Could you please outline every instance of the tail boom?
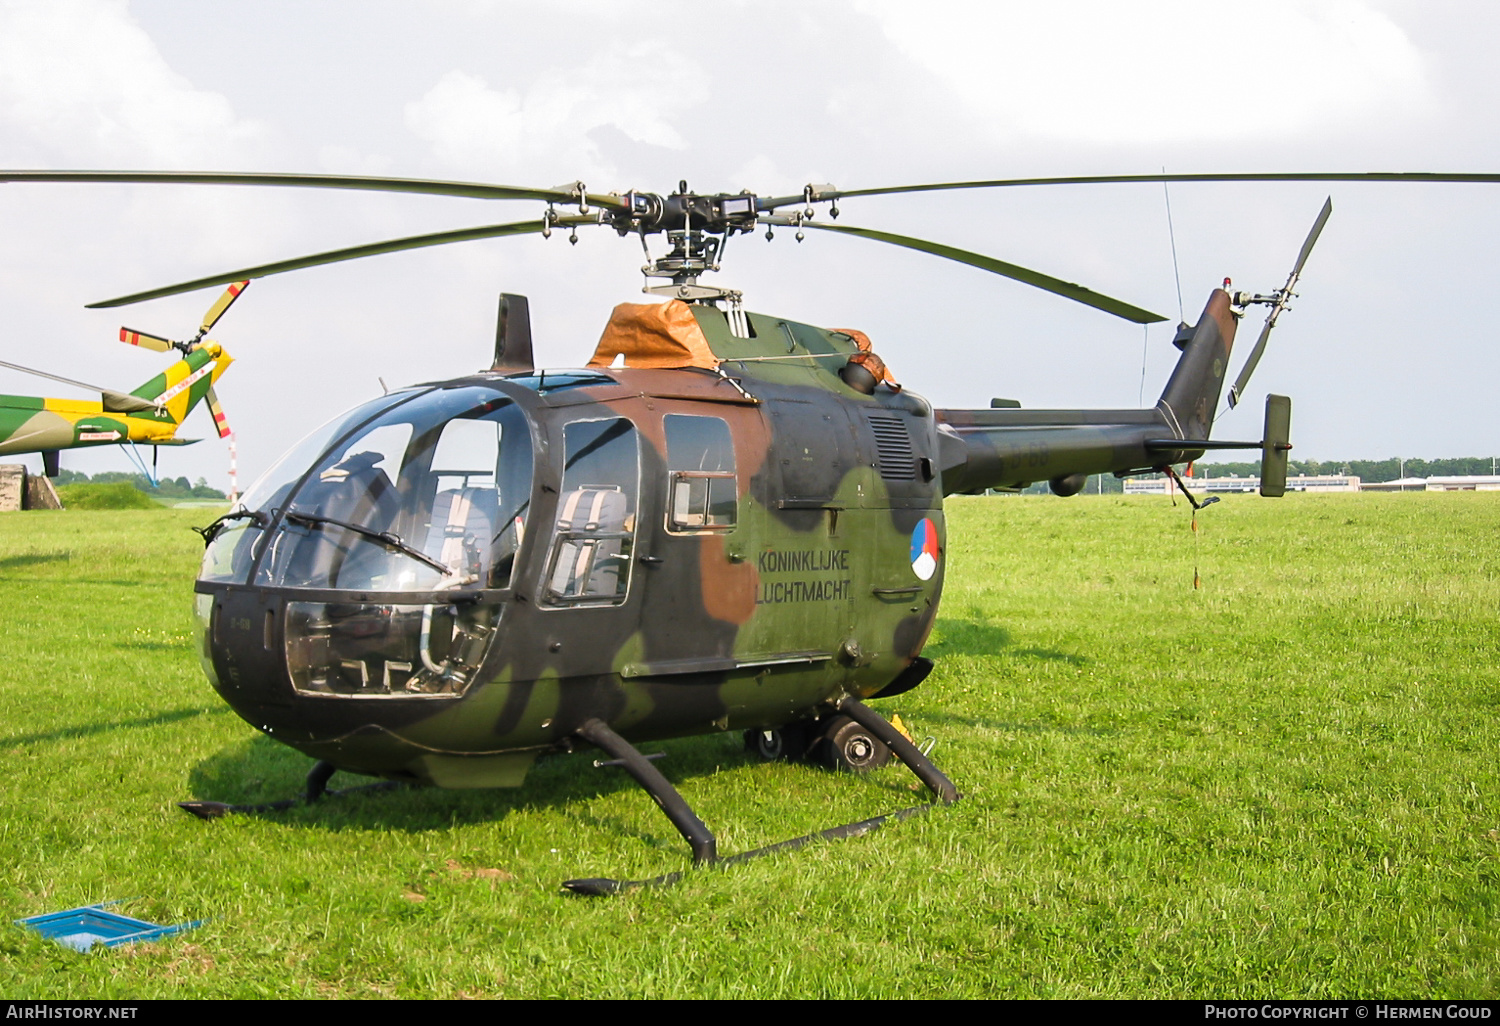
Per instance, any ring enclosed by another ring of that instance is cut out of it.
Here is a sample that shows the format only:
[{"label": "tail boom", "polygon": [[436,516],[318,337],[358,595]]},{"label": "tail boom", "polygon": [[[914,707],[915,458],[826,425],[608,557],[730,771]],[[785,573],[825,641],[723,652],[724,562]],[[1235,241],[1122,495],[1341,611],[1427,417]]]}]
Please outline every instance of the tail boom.
[{"label": "tail boom", "polygon": [[[1180,331],[1176,342],[1184,350],[1157,404],[1151,409],[1101,410],[1043,410],[1005,409],[936,411],[944,494],[975,492],[990,488],[1017,488],[1046,479],[1060,495],[1076,493],[1085,475],[1150,470],[1194,460],[1203,455],[1223,385],[1238,320],[1227,292],[1215,289],[1196,326]],[[1182,448],[1172,448],[1173,440],[1181,440]]]}]

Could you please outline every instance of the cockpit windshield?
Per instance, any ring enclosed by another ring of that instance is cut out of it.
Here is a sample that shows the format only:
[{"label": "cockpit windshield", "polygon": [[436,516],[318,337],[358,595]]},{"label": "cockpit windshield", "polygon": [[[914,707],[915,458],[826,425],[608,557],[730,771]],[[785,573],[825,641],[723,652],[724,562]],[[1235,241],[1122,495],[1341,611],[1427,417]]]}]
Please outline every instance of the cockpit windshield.
[{"label": "cockpit windshield", "polygon": [[246,581],[253,562],[255,584],[295,588],[415,592],[508,587],[529,512],[533,472],[531,433],[524,413],[504,394],[483,384],[433,388],[364,418],[347,417],[305,441],[273,468],[275,479],[256,486],[246,497],[246,510],[268,514],[263,519],[246,514],[212,539],[201,579]]}]

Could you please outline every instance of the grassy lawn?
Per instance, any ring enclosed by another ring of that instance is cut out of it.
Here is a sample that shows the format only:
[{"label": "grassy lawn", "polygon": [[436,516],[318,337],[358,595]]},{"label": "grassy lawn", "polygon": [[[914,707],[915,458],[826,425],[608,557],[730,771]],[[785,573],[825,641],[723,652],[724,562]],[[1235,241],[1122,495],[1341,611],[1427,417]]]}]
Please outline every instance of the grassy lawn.
[{"label": "grassy lawn", "polygon": [[[875,706],[938,741],[933,757],[966,795],[959,805],[870,834],[603,901],[566,896],[557,885],[575,875],[650,876],[686,865],[686,845],[630,779],[580,756],[541,763],[523,790],[362,795],[288,813],[198,822],[173,807],[187,797],[253,800],[297,793],[308,761],[262,737],[219,703],[197,667],[189,602],[207,511],[38,512],[0,515],[0,754],[0,909],[7,920],[115,898],[124,912],[161,922],[208,919],[201,929],[161,943],[78,954],[12,926],[0,927],[0,993],[9,998],[72,997],[1477,997],[1500,998],[1500,651],[1500,493],[1233,497],[1199,514],[1199,539],[1165,497],[969,498],[952,501],[945,608],[928,650],[939,666],[923,688]],[[733,852],[914,803],[912,777],[897,765],[864,779],[746,758],[735,735],[670,741],[662,768]]]}]

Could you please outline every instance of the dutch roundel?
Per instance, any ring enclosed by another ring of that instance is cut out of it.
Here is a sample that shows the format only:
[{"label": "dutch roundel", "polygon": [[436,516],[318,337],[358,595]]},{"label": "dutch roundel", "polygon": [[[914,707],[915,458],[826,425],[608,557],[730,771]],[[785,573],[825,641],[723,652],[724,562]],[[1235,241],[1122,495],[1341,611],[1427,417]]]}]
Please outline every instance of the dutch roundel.
[{"label": "dutch roundel", "polygon": [[911,538],[911,563],[913,571],[919,579],[925,581],[931,579],[937,569],[939,557],[938,532],[931,519],[923,518],[913,530]]}]

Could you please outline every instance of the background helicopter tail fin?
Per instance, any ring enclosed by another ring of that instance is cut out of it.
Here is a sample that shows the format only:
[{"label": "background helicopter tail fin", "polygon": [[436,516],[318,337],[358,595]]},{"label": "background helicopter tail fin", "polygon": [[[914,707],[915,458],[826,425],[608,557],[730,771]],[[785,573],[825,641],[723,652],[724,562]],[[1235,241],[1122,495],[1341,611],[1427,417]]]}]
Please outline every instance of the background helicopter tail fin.
[{"label": "background helicopter tail fin", "polygon": [[216,343],[204,343],[130,393],[153,404],[161,413],[175,423],[181,423],[197,403],[209,395],[213,386],[233,359]]},{"label": "background helicopter tail fin", "polygon": [[1182,325],[1174,342],[1183,352],[1157,404],[1175,423],[1180,430],[1180,438],[1208,439],[1222,389],[1237,325],[1237,315],[1232,311],[1230,295],[1221,288],[1212,292],[1197,325]]}]

